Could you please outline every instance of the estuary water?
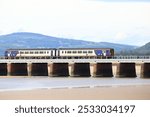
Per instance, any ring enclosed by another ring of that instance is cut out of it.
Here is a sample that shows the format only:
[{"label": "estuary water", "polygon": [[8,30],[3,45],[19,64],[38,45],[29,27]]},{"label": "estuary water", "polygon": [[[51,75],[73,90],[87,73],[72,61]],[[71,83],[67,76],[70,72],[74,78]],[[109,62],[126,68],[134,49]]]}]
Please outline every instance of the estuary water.
[{"label": "estuary water", "polygon": [[4,77],[0,78],[0,92],[7,91],[25,90],[41,89],[45,89],[62,88],[85,88],[90,87],[88,88],[99,87],[115,87],[124,86],[128,86],[133,85],[131,86],[144,85],[150,85],[150,79],[143,79],[138,77],[134,78],[113,78],[115,77],[109,78],[102,78],[84,77],[43,77],[37,76],[39,77],[33,76],[35,77],[24,77],[16,76],[18,77],[13,77],[7,78]]}]

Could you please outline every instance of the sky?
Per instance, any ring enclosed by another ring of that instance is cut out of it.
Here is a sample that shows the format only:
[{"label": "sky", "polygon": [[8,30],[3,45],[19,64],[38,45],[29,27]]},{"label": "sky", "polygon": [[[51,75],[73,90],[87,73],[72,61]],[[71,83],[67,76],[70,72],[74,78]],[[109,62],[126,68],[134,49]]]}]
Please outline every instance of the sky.
[{"label": "sky", "polygon": [[67,38],[98,42],[109,42],[141,46],[150,41],[150,0],[0,0],[0,35],[2,35],[17,32],[31,32],[43,34],[51,36]]}]

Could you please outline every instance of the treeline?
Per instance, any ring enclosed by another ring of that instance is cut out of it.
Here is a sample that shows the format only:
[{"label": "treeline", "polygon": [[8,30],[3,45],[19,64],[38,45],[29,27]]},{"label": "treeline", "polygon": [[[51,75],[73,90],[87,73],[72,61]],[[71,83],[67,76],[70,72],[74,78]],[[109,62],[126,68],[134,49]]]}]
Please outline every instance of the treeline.
[{"label": "treeline", "polygon": [[123,50],[115,54],[122,55],[137,55],[150,56],[150,42],[141,47],[131,50]]}]

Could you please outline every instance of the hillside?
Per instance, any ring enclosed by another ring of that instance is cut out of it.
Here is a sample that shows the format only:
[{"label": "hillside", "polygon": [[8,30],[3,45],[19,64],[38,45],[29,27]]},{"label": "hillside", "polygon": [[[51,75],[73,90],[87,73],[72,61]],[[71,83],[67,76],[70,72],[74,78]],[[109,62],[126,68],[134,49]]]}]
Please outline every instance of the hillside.
[{"label": "hillside", "polygon": [[134,50],[135,53],[141,55],[150,55],[150,42],[146,44],[145,45]]},{"label": "hillside", "polygon": [[14,33],[6,35],[1,35],[0,38],[0,55],[2,56],[5,50],[9,48],[63,48],[63,47],[67,48],[71,47],[72,48],[78,48],[76,47],[85,48],[89,48],[87,47],[94,48],[114,48],[115,50],[115,51],[119,52],[123,50],[131,50],[135,48],[136,46],[127,45],[119,44],[104,42],[94,42],[79,40],[70,39],[60,38],[49,36],[44,35],[35,33],[20,32],[18,33]]},{"label": "hillside", "polygon": [[150,56],[150,42],[140,47],[135,48],[135,49],[127,50],[123,50],[118,54],[123,55],[134,55],[147,56],[147,55]]}]

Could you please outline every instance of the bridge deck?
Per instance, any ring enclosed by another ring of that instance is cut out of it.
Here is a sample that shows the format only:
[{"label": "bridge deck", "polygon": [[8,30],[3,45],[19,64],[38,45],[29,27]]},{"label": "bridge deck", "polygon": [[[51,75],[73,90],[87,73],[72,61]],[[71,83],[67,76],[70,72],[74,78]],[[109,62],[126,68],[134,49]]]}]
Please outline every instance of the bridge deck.
[{"label": "bridge deck", "polygon": [[106,63],[108,62],[111,63],[109,62],[114,63],[122,62],[125,63],[129,63],[131,62],[134,63],[132,62],[137,63],[144,63],[142,62],[147,63],[149,63],[150,61],[150,59],[0,59],[0,63],[36,63],[34,62],[39,63],[72,63],[76,62],[81,63],[88,63],[86,62],[93,63]]}]

